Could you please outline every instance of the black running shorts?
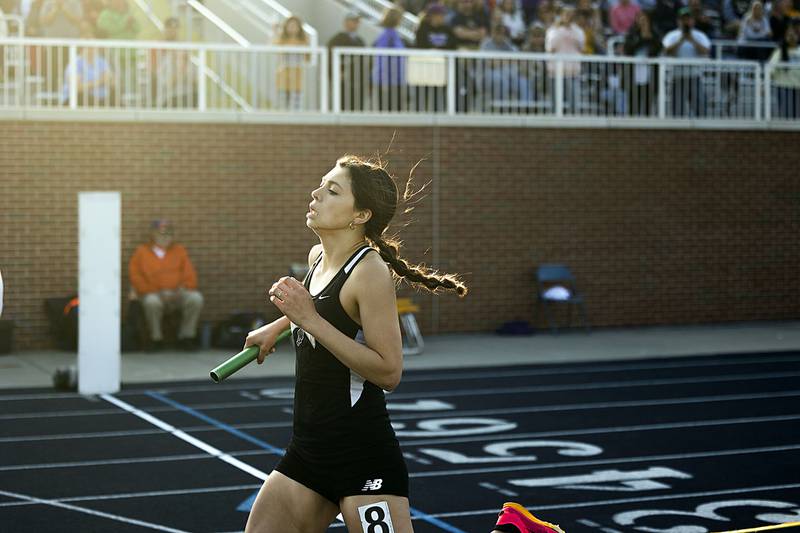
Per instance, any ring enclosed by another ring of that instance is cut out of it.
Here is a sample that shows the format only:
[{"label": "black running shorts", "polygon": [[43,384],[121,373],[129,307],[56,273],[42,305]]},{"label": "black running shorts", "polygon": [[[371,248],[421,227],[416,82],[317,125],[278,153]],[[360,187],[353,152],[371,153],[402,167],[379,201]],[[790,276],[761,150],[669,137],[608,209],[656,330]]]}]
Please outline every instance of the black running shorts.
[{"label": "black running shorts", "polygon": [[[346,459],[331,460],[329,455],[309,453],[291,442],[283,457],[275,468],[275,470],[321,495],[338,506],[343,497],[358,495],[375,495],[384,494],[408,497],[409,491],[408,472],[399,446],[389,446],[378,448],[373,448],[348,455]],[[327,458],[320,459],[321,455]]]}]

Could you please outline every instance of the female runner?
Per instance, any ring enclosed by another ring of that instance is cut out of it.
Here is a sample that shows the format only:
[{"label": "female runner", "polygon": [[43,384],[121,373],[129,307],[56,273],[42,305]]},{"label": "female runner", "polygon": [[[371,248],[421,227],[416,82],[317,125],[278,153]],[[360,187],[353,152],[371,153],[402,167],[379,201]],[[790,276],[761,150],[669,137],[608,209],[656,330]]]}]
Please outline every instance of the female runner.
[{"label": "female runner", "polygon": [[[343,156],[323,178],[318,188],[313,190],[305,223],[321,240],[307,255],[310,269],[303,283],[284,276],[269,289],[270,300],[284,316],[250,333],[244,346],[259,345],[258,364],[272,351],[278,334],[291,326],[296,352],[296,377],[293,434],[285,454],[258,493],[247,522],[246,533],[303,533],[324,532],[340,511],[350,532],[389,533],[412,533],[408,492],[408,472],[386,409],[384,391],[395,390],[402,376],[402,344],[395,298],[395,278],[402,278],[414,286],[433,292],[449,289],[464,297],[468,290],[456,275],[442,274],[408,262],[399,256],[400,242],[384,235],[400,200],[396,183],[383,166],[352,156]],[[401,200],[409,200],[408,188]]]}]

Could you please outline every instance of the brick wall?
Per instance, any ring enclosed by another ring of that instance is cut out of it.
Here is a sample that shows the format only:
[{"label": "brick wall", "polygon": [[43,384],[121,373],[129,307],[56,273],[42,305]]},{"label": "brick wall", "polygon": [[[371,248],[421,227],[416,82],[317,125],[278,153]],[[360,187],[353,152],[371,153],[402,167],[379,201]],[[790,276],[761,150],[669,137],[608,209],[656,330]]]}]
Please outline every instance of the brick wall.
[{"label": "brick wall", "polygon": [[123,265],[146,234],[149,219],[164,215],[176,221],[178,239],[186,244],[197,267],[206,302],[203,320],[217,320],[236,309],[256,309],[274,317],[263,291],[295,261],[302,261],[316,237],[303,224],[309,192],[341,153],[376,154],[391,145],[391,169],[402,178],[419,159],[425,158],[416,173],[418,185],[432,179],[428,195],[413,212],[413,224],[402,232],[409,258],[431,264],[438,252],[438,266],[462,274],[472,290],[468,298],[416,296],[424,309],[419,318],[424,332],[489,331],[504,321],[530,318],[533,307],[533,267],[540,262],[564,262],[571,266],[586,297],[591,320],[595,326],[612,326],[800,318],[800,190],[792,147],[800,146],[799,133],[690,130],[440,128],[288,125],[24,122],[4,122],[0,131],[0,262],[6,285],[5,318],[16,320],[17,348],[50,347],[42,299],[67,294],[77,289],[77,192],[85,190],[120,190],[123,198]]}]

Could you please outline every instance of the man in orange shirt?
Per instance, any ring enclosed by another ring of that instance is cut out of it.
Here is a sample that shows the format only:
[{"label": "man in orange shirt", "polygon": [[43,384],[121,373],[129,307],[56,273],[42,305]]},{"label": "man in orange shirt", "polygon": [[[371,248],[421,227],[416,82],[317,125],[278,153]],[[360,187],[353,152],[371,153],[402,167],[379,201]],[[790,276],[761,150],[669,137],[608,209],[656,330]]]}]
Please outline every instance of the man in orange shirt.
[{"label": "man in orange shirt", "polygon": [[168,221],[163,219],[152,222],[151,242],[138,246],[130,262],[129,273],[131,284],[141,301],[154,351],[163,348],[162,318],[165,311],[181,310],[181,322],[178,334],[179,348],[189,350],[195,347],[198,321],[203,304],[202,294],[197,291],[197,275],[186,250],[182,245],[173,242],[173,225]]}]

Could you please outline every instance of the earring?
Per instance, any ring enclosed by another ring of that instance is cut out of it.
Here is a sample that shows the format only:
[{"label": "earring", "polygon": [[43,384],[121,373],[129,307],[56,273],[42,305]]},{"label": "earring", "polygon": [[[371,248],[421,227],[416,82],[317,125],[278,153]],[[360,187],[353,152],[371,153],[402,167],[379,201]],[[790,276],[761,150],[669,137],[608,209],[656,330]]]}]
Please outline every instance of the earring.
[{"label": "earring", "polygon": [[352,220],[351,223],[349,225],[349,229],[351,230],[355,230],[354,222]]}]

